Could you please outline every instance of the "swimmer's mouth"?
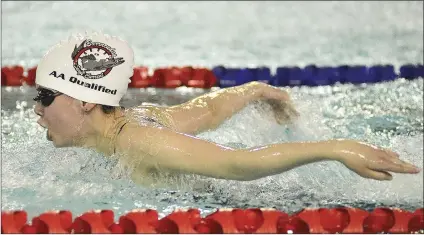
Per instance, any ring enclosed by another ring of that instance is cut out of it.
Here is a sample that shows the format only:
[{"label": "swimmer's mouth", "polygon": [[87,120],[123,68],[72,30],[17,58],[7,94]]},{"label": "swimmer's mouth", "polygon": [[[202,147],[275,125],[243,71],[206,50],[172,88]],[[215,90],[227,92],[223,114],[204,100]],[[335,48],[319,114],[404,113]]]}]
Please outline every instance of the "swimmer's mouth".
[{"label": "swimmer's mouth", "polygon": [[47,129],[46,136],[47,140],[52,141],[51,135],[50,135],[48,130]]}]

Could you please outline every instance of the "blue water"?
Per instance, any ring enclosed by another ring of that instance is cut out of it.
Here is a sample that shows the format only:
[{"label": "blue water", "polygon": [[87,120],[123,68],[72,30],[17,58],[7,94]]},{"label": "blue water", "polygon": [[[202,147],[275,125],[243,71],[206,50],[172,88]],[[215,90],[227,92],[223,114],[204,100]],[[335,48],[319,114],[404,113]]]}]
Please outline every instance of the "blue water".
[{"label": "blue water", "polygon": [[[111,34],[119,34],[135,46],[136,63],[155,67],[165,65],[184,65],[189,64],[210,66],[221,64],[232,66],[268,65],[274,68],[279,65],[304,65],[310,63],[320,65],[392,63],[396,66],[407,63],[423,63],[423,4],[418,2],[327,2],[323,3],[307,2],[188,2],[180,3],[131,2],[123,4],[116,2],[2,2],[2,64],[20,64],[27,67],[35,64],[50,46],[78,29],[102,29]],[[394,174],[394,181],[382,182],[361,178],[337,162],[322,162],[301,167],[282,174],[250,182],[241,182],[207,179],[189,175],[178,189],[148,189],[135,185],[126,178],[119,165],[94,152],[80,149],[55,149],[45,138],[45,131],[36,124],[36,115],[32,112],[34,88],[22,87],[18,88],[2,88],[2,175],[2,209],[26,209],[30,217],[51,209],[70,209],[75,215],[91,209],[112,209],[119,215],[134,208],[150,208],[158,210],[162,216],[179,207],[199,207],[204,215],[219,207],[271,207],[290,212],[306,207],[327,207],[342,205],[371,209],[377,206],[396,206],[411,210],[423,206],[423,172],[416,175]],[[402,79],[389,83],[355,87],[350,85],[314,88],[291,88],[290,92],[301,114],[300,120],[292,126],[280,126],[275,123],[266,104],[251,104],[214,131],[199,134],[198,137],[237,148],[250,147],[279,142],[341,138],[354,138],[393,149],[399,153],[402,159],[423,167],[423,78],[412,81]],[[202,94],[201,90],[180,88],[170,91],[157,89],[131,90],[122,102],[126,107],[148,102],[164,105],[178,104]]]}]

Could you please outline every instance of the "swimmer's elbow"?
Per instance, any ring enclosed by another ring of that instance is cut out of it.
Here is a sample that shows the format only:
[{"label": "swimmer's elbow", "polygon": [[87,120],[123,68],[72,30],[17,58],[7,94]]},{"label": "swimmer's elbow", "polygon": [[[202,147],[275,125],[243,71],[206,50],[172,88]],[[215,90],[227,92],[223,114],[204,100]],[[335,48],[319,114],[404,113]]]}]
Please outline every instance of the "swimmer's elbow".
[{"label": "swimmer's elbow", "polygon": [[226,173],[221,175],[225,176],[223,177],[216,177],[218,178],[222,178],[227,180],[242,181],[252,181],[261,178],[252,173],[241,172],[236,169],[232,169],[234,170],[230,170]]},{"label": "swimmer's elbow", "polygon": [[243,160],[239,161],[238,159],[240,158],[233,156],[230,161],[226,168],[226,179],[230,180],[241,181],[251,181],[259,179],[264,177],[260,175],[259,176],[258,171],[256,171],[247,164],[243,163]]},{"label": "swimmer's elbow", "polygon": [[[220,167],[212,168],[208,168],[210,169],[204,172],[196,172],[201,174],[199,175],[202,175],[218,179],[232,180],[237,181],[251,181],[259,178],[254,175],[255,174],[249,174],[246,172],[239,169],[228,166],[226,167],[222,165],[218,166]],[[195,172],[190,172],[193,173],[197,173]]]},{"label": "swimmer's elbow", "polygon": [[215,158],[215,160],[207,164],[201,163],[201,169],[193,169],[191,173],[195,173],[209,177],[220,179],[239,181],[250,181],[255,180],[261,178],[251,169],[247,169],[245,164],[241,164],[237,162],[237,158],[234,155],[230,154],[227,155],[223,154],[225,156],[220,159]]},{"label": "swimmer's elbow", "polygon": [[262,177],[258,177],[254,175],[238,175],[233,179],[236,181],[242,181],[247,182],[256,180],[261,178]]}]

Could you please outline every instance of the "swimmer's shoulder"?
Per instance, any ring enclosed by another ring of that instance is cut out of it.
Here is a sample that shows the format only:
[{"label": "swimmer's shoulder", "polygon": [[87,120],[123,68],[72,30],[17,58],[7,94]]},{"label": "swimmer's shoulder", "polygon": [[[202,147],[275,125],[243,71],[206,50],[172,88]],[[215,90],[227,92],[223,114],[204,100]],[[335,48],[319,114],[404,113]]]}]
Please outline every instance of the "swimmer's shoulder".
[{"label": "swimmer's shoulder", "polygon": [[127,108],[127,115],[134,117],[136,119],[145,119],[147,118],[152,120],[152,121],[162,125],[169,128],[174,129],[174,123],[172,117],[167,111],[167,107],[153,104],[141,104],[143,105],[135,106],[136,107]]}]

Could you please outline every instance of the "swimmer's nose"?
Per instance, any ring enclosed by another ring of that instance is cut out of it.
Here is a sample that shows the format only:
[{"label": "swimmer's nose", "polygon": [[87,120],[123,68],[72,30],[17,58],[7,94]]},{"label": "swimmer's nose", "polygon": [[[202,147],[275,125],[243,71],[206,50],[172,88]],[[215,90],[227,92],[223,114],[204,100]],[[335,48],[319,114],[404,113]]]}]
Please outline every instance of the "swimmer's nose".
[{"label": "swimmer's nose", "polygon": [[37,102],[34,108],[34,113],[38,115],[38,116],[42,116],[43,114],[41,104],[40,104]]}]

